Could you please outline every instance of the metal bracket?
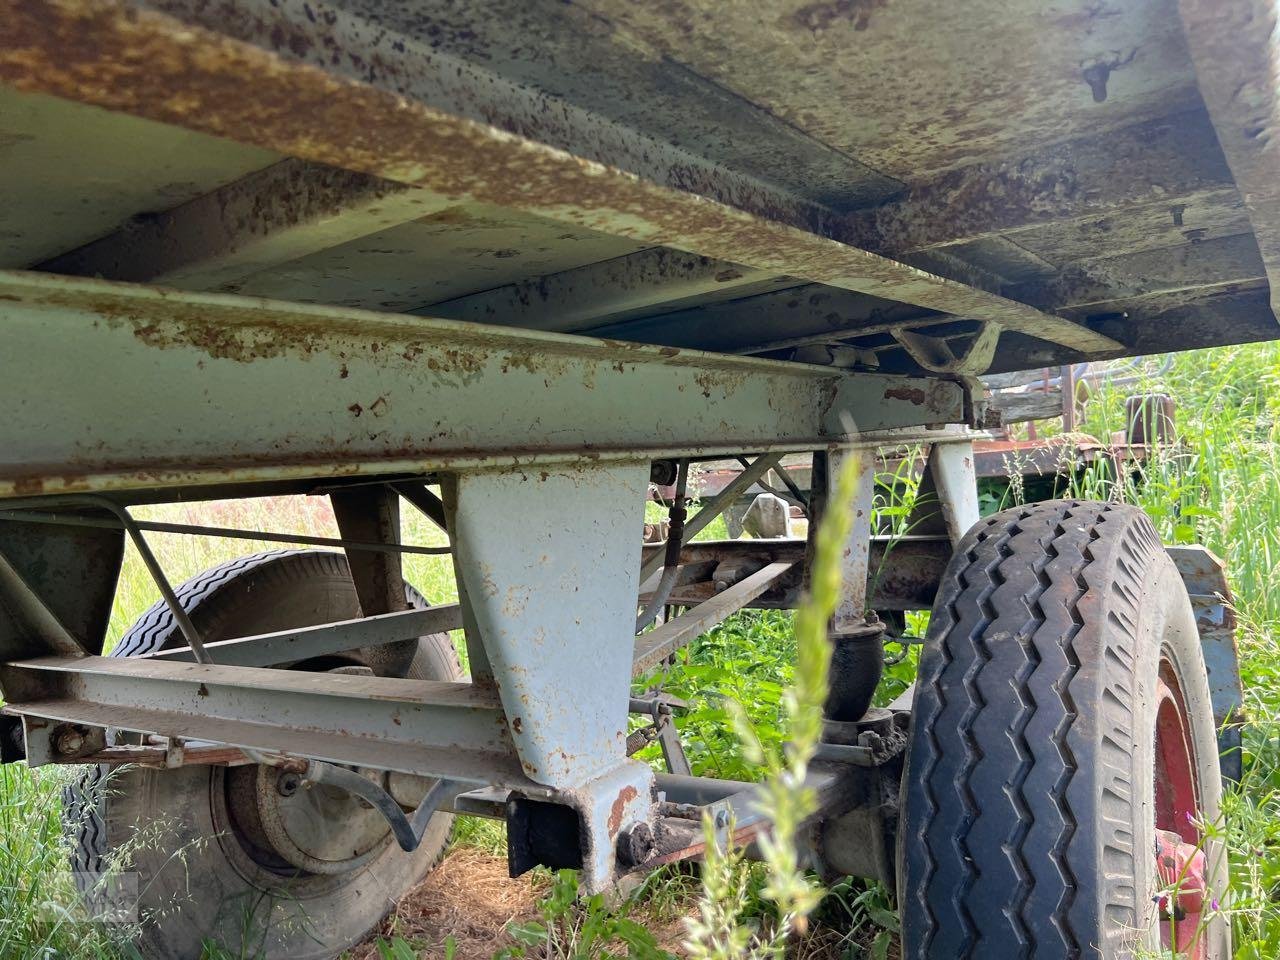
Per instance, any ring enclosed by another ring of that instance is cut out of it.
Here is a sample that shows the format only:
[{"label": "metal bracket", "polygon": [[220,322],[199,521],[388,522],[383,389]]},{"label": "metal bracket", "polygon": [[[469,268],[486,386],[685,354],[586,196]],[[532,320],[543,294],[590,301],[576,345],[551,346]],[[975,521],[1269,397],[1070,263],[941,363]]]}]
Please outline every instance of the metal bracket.
[{"label": "metal bracket", "polygon": [[977,332],[960,353],[952,349],[950,339],[925,335],[902,326],[892,328],[890,332],[917,364],[927,371],[943,375],[960,383],[965,392],[966,421],[975,428],[994,426],[988,423],[988,402],[985,398],[985,388],[977,378],[990,368],[1002,329],[1000,325],[991,321],[984,321]]}]

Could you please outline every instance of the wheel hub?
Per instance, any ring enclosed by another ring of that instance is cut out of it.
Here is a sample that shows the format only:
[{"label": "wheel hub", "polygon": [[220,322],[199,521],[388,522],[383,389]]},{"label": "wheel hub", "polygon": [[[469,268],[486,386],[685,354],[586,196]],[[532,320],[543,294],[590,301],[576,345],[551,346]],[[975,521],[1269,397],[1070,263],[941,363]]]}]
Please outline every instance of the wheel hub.
[{"label": "wheel hub", "polygon": [[1162,941],[1164,946],[1187,960],[1204,960],[1204,948],[1200,936],[1207,889],[1205,854],[1196,845],[1186,843],[1178,834],[1169,831],[1157,830],[1157,870],[1165,893],[1161,893],[1159,905],[1162,923]]},{"label": "wheel hub", "polygon": [[227,798],[232,820],[252,857],[261,865],[276,871],[331,875],[356,870],[381,852],[392,836],[385,820],[376,810],[351,794],[324,783],[304,784],[296,774],[261,765],[236,768],[227,773]]},{"label": "wheel hub", "polygon": [[1158,896],[1162,945],[1186,960],[1207,960],[1203,933],[1208,886],[1207,865],[1199,823],[1199,794],[1187,707],[1171,664],[1162,660],[1160,675],[1156,685],[1155,778],[1156,875],[1159,879],[1162,891]]}]

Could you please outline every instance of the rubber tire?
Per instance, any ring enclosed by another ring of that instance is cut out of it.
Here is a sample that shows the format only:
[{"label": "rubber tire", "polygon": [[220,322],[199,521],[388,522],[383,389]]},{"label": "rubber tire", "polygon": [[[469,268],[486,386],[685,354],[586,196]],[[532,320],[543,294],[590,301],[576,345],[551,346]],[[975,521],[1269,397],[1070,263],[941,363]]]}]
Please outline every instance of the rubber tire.
[{"label": "rubber tire", "polygon": [[[960,542],[936,598],[917,682],[903,785],[905,800],[899,837],[899,893],[903,930],[903,960],[1120,958],[1160,946],[1154,911],[1154,684],[1161,655],[1171,660],[1186,700],[1204,817],[1218,819],[1221,784],[1206,672],[1188,594],[1146,515],[1131,506],[1052,500],[1009,510],[980,521]],[[1207,931],[1210,960],[1229,959],[1229,926],[1219,914]],[[1211,889],[1221,898],[1226,884],[1226,852],[1210,841]]]},{"label": "rubber tire", "polygon": [[[362,869],[272,897],[265,891],[281,889],[281,877],[264,871],[252,872],[230,844],[238,843],[216,824],[211,797],[219,769],[194,767],[167,771],[126,768],[107,777],[105,768],[95,768],[69,796],[65,816],[72,841],[73,869],[91,876],[101,873],[108,851],[128,849],[126,871],[137,874],[141,914],[155,916],[142,925],[142,941],[135,945],[146,958],[199,958],[203,939],[213,940],[236,955],[328,959],[359,942],[438,861],[448,843],[453,816],[434,815],[419,849],[408,855],[393,842]],[[317,551],[270,551],[232,560],[200,574],[176,590],[179,600],[206,641],[359,617],[359,605],[344,555]],[[112,657],[130,657],[184,643],[166,604],[159,602],[143,614],[112,651]],[[448,634],[422,637],[408,674],[417,679],[462,679],[462,671]],[[406,598],[417,608],[428,605],[417,591],[406,585]]]}]

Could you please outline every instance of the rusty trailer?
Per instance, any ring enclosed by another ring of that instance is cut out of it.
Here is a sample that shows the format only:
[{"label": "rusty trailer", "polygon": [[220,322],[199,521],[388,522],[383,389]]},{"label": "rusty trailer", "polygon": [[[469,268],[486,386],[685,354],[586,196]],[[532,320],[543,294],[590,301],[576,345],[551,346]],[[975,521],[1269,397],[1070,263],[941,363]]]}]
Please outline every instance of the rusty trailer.
[{"label": "rusty trailer", "polygon": [[[183,909],[149,913],[139,948],[147,957],[196,957],[204,940],[241,936],[223,904],[250,893],[271,903],[265,954],[331,958],[362,938],[436,860],[453,810],[505,819],[514,873],[539,865],[578,867],[586,890],[700,851],[696,815],[735,810],[744,836],[764,830],[749,784],[692,778],[662,696],[633,697],[632,678],[740,608],[796,604],[809,553],[802,540],[691,542],[693,534],[786,454],[812,457],[812,509],[851,509],[827,736],[811,778],[820,802],[802,853],[815,871],[877,877],[899,893],[905,958],[1125,956],[1160,944],[1208,960],[1229,957],[1227,923],[1208,906],[1226,876],[1212,821],[1220,793],[1215,727],[1239,705],[1228,590],[1212,556],[1164,552],[1145,518],[1120,506],[1058,501],[978,519],[971,432],[994,424],[980,376],[1275,337],[1280,238],[1275,9],[1257,0],[714,2],[283,0],[0,0],[0,685],[5,703],[4,759],[123,768],[110,792],[82,800],[77,869],[90,875],[141,829],[168,825],[168,848],[134,855],[145,897],[164,894],[173,851],[183,849],[197,893]],[[254,555],[174,586],[147,546],[148,533],[237,534],[139,519],[139,504],[287,494],[329,496],[341,535],[307,541],[329,549]],[[872,534],[870,466],[879,447],[926,443],[940,520],[894,545]],[[431,607],[403,579],[399,518],[405,503],[446,530],[460,601]],[[885,613],[933,610],[914,695],[873,710]],[[148,564],[160,602],[106,657],[104,633],[127,540]],[[685,517],[689,465],[726,456],[748,461],[735,486]],[[649,484],[676,485],[669,542],[641,547]],[[631,760],[630,712],[650,715],[669,769]],[[854,504],[827,504],[831,474],[852,458],[864,477]],[[1173,869],[1193,881],[1172,897],[1159,893]],[[465,632],[465,674],[445,631]],[[675,597],[689,610],[646,630]]]}]

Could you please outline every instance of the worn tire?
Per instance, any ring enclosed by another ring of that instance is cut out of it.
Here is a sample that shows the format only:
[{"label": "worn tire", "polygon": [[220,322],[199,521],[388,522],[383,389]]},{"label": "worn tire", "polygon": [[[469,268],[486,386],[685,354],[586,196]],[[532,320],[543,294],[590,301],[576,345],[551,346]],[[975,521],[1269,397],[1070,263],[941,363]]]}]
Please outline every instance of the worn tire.
[{"label": "worn tire", "polygon": [[[167,771],[126,768],[108,776],[102,767],[89,772],[78,788],[70,788],[64,813],[72,843],[73,869],[87,878],[99,875],[112,855],[124,853],[123,871],[137,877],[142,941],[137,946],[146,958],[199,958],[206,938],[228,948],[233,955],[328,959],[361,940],[438,860],[448,841],[452,817],[446,813],[433,816],[420,848],[406,855],[393,841],[363,868],[335,876],[292,878],[261,868],[241,849],[217,812],[216,792],[226,774],[221,768],[193,767]],[[177,589],[180,602],[207,641],[358,617],[359,605],[344,555],[314,551],[272,551],[236,559],[203,572]],[[144,613],[110,654],[129,657],[184,643],[166,605],[161,601]],[[421,638],[407,675],[421,679],[461,679],[461,668],[447,633]],[[427,605],[419,593],[406,586],[406,598],[417,607]]]},{"label": "worn tire", "polygon": [[[958,545],[935,602],[914,700],[899,846],[899,878],[904,960],[1123,958],[1160,945],[1155,903],[1155,677],[1162,668],[1176,676],[1187,708],[1201,812],[1209,822],[1218,819],[1221,787],[1207,680],[1193,615],[1184,586],[1145,514],[1129,506],[1054,500],[1005,511],[979,522]],[[1229,930],[1221,915],[1209,921],[1208,960],[1229,959]],[[1225,889],[1225,852],[1209,840],[1210,883],[1217,897]]]}]

